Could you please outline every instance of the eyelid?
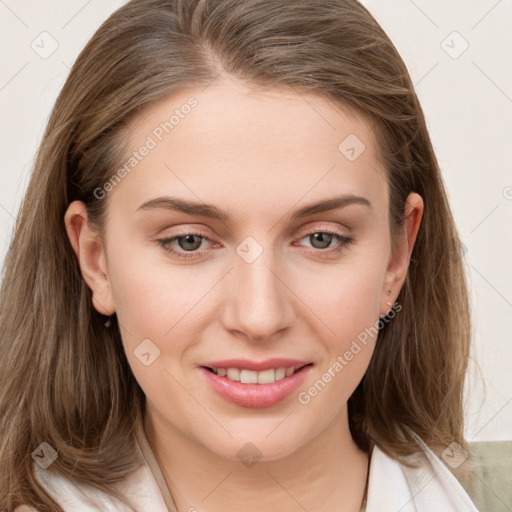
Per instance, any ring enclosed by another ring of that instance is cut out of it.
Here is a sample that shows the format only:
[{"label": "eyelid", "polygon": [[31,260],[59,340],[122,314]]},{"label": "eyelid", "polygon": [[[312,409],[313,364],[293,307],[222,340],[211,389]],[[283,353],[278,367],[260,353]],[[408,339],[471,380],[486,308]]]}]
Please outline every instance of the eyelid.
[{"label": "eyelid", "polygon": [[330,224],[325,225],[314,225],[301,229],[301,234],[299,239],[303,237],[314,233],[321,232],[326,232],[332,234],[336,234],[342,236],[347,236],[347,237],[351,236],[351,230],[346,227],[344,229],[338,225],[335,227]]}]

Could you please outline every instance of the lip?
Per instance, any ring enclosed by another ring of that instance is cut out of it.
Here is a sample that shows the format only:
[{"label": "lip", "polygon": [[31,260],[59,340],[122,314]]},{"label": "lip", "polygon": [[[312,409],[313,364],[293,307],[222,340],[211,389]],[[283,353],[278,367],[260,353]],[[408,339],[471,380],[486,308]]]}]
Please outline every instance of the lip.
[{"label": "lip", "polygon": [[[205,367],[200,367],[199,369],[213,390],[226,400],[236,405],[249,408],[262,408],[271,407],[279,403],[293,393],[303,382],[312,367],[312,363],[305,363],[306,365],[299,369],[292,375],[276,382],[268,384],[245,384],[222,377],[217,375]],[[252,370],[255,371],[262,371],[269,368],[268,361],[260,363],[260,367],[266,365],[262,370]],[[221,365],[215,366],[219,363],[215,363],[214,368],[225,368],[227,367]],[[283,359],[281,360],[273,360],[272,365],[276,361],[292,361]],[[227,368],[240,368],[240,366],[234,365]],[[226,364],[224,360],[221,364]],[[285,364],[279,366],[288,366]],[[232,363],[233,359],[228,362]],[[273,368],[276,366],[269,366]]]},{"label": "lip", "polygon": [[310,361],[302,361],[294,359],[282,358],[274,358],[259,362],[245,359],[233,359],[210,362],[203,363],[200,366],[212,368],[226,368],[224,369],[232,368],[245,369],[255,371],[263,371],[276,368],[283,367],[287,368],[291,367],[300,368],[312,362]]}]

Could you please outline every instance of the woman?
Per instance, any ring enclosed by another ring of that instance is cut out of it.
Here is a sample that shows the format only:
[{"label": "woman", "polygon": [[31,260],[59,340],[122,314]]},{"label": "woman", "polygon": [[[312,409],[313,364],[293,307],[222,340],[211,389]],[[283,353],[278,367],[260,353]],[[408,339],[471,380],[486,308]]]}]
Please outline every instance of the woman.
[{"label": "woman", "polygon": [[56,103],[43,139],[5,266],[0,315],[1,341],[0,500],[1,510],[134,510],[209,511],[312,510],[318,511],[477,510],[448,467],[467,473],[468,446],[464,438],[462,393],[469,352],[468,300],[457,233],[420,106],[405,66],[392,43],[366,9],[355,1],[133,0],[120,9],[103,24],[79,56]]}]

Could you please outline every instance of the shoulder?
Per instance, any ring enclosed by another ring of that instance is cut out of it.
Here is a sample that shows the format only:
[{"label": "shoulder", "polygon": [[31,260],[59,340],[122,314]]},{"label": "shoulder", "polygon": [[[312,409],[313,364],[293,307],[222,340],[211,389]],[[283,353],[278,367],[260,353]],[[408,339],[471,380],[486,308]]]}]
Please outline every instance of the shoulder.
[{"label": "shoulder", "polygon": [[[114,499],[110,496],[103,492],[86,484],[81,483],[49,468],[43,469],[34,464],[34,472],[39,482],[46,491],[59,505],[66,512],[76,512],[80,511],[87,512],[111,511],[116,510]],[[125,510],[123,507],[118,510]]]},{"label": "shoulder", "polygon": [[[157,484],[154,479],[145,459],[141,456],[141,464],[137,470],[129,475],[115,487],[130,501],[131,507],[121,502],[114,497],[89,485],[81,483],[50,469],[42,469],[34,462],[34,471],[37,479],[46,491],[61,507],[66,512],[132,512],[132,506],[137,510],[150,510],[154,512],[163,512],[167,510],[163,501]],[[15,512],[37,512],[37,510],[25,506],[17,508]]]},{"label": "shoulder", "polygon": [[426,445],[422,443],[423,450],[408,458],[407,462],[411,462],[416,467],[410,467],[395,460],[384,453],[379,447],[375,446],[371,457],[368,487],[367,512],[383,512],[401,510],[401,512],[432,512],[442,510],[457,512],[479,512],[463,487],[444,464]]}]

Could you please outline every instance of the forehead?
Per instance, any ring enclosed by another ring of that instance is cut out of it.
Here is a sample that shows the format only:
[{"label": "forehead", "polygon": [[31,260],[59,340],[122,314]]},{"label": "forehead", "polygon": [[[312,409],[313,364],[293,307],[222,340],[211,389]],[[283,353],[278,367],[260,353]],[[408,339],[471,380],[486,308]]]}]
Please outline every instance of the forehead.
[{"label": "forehead", "polygon": [[383,168],[379,161],[374,134],[363,117],[322,97],[300,94],[291,88],[269,89],[254,88],[235,80],[223,78],[206,87],[181,90],[154,105],[132,123],[128,132],[129,150],[126,156],[127,175],[116,188],[113,199],[133,211],[146,200],[167,194],[212,203],[234,211],[258,207],[268,212],[278,207],[297,205],[339,194],[354,194],[373,198],[371,203],[386,203],[387,185]]}]

